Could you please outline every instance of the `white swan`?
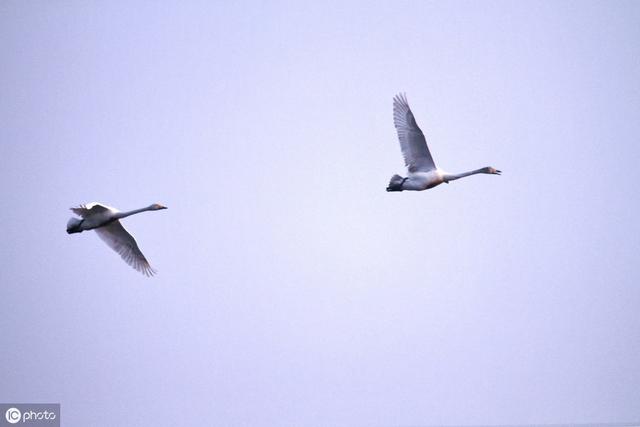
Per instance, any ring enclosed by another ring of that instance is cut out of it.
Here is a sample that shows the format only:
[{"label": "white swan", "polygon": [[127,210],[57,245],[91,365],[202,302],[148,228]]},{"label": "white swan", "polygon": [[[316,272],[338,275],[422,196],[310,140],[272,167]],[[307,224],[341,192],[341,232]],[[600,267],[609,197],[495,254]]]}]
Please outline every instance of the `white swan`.
[{"label": "white swan", "polygon": [[95,230],[99,237],[110,247],[119,254],[124,261],[137,270],[147,276],[151,276],[156,273],[140,250],[134,238],[120,223],[119,219],[142,212],[159,210],[168,208],[159,204],[153,204],[147,207],[125,212],[121,212],[114,208],[97,203],[91,203],[70,209],[83,219],[70,218],[67,225],[67,234],[78,233],[87,230]]},{"label": "white swan", "polygon": [[393,102],[394,121],[408,173],[407,177],[402,177],[396,174],[391,179],[386,191],[399,191],[408,190],[419,191],[432,188],[442,183],[446,183],[460,178],[479,173],[500,175],[502,172],[492,167],[486,167],[468,172],[457,174],[449,174],[436,167],[427,145],[425,137],[416,122],[405,95],[399,94],[394,97]]}]

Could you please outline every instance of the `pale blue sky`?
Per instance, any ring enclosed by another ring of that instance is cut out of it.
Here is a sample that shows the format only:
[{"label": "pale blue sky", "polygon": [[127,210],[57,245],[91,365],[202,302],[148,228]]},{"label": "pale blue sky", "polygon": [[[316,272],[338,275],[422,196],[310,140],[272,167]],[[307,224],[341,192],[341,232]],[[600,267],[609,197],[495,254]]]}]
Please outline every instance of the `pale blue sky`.
[{"label": "pale blue sky", "polygon": [[[287,425],[352,426],[614,422],[640,421],[640,320],[638,191],[640,151],[640,3],[636,2],[90,2],[6,1],[0,2],[0,220],[4,231],[0,269],[0,402],[61,402],[65,426]],[[390,175],[404,172],[391,114],[392,96],[404,90],[439,166],[453,173],[493,164],[503,176],[476,176],[420,193],[385,193]],[[124,221],[159,274],[149,280],[126,265],[91,232],[68,236],[65,231],[69,207],[94,200],[128,210],[160,201],[170,210],[137,215]]]}]

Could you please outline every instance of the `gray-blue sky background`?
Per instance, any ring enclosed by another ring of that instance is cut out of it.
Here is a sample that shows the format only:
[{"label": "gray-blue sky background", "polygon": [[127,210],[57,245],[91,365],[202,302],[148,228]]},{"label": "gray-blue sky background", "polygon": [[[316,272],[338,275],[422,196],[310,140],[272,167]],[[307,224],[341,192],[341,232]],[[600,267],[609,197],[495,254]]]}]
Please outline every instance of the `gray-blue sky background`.
[{"label": "gray-blue sky background", "polygon": [[[275,425],[392,425],[611,422],[639,420],[640,359],[638,183],[640,179],[640,2],[266,2],[5,2],[0,3],[0,221],[4,229],[0,270],[0,400],[6,402],[61,402],[64,426]],[[389,176],[404,169],[392,121],[391,98],[404,90],[439,166],[453,173],[493,164],[504,176],[476,176],[420,193],[385,193]],[[159,274],[151,280],[132,270],[91,232],[69,236],[64,232],[70,206],[95,200],[126,210],[161,201],[170,210],[137,215],[124,221]]]}]

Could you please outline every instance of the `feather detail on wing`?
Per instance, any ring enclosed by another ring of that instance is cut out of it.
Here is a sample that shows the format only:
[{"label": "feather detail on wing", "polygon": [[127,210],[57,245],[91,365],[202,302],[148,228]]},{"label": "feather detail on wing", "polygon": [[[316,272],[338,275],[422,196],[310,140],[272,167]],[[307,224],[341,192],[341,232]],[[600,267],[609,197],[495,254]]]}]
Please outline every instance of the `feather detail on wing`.
[{"label": "feather detail on wing", "polygon": [[95,203],[90,203],[73,208],[70,208],[74,213],[82,218],[85,218],[91,215],[111,211],[118,211],[113,208],[94,202]]},{"label": "feather detail on wing", "polygon": [[135,269],[148,277],[153,276],[156,272],[150,265],[140,250],[133,236],[124,228],[120,222],[116,220],[105,226],[95,229],[99,237],[110,247],[120,255],[122,259]]},{"label": "feather detail on wing", "polygon": [[394,97],[393,102],[394,124],[397,130],[399,140],[403,156],[405,160],[405,164],[410,172],[426,172],[437,168],[429,151],[425,137],[423,133],[418,126],[404,94],[399,94]]}]

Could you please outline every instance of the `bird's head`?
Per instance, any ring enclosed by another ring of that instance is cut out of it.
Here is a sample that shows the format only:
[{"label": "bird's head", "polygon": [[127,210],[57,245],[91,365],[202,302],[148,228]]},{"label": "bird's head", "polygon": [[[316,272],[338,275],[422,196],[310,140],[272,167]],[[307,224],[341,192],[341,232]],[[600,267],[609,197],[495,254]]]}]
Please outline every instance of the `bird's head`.
[{"label": "bird's head", "polygon": [[149,209],[152,210],[159,210],[166,209],[168,208],[158,203],[153,203],[155,204],[150,205]]},{"label": "bird's head", "polygon": [[485,167],[483,170],[484,173],[491,174],[501,175],[501,171],[489,166],[490,167]]}]

